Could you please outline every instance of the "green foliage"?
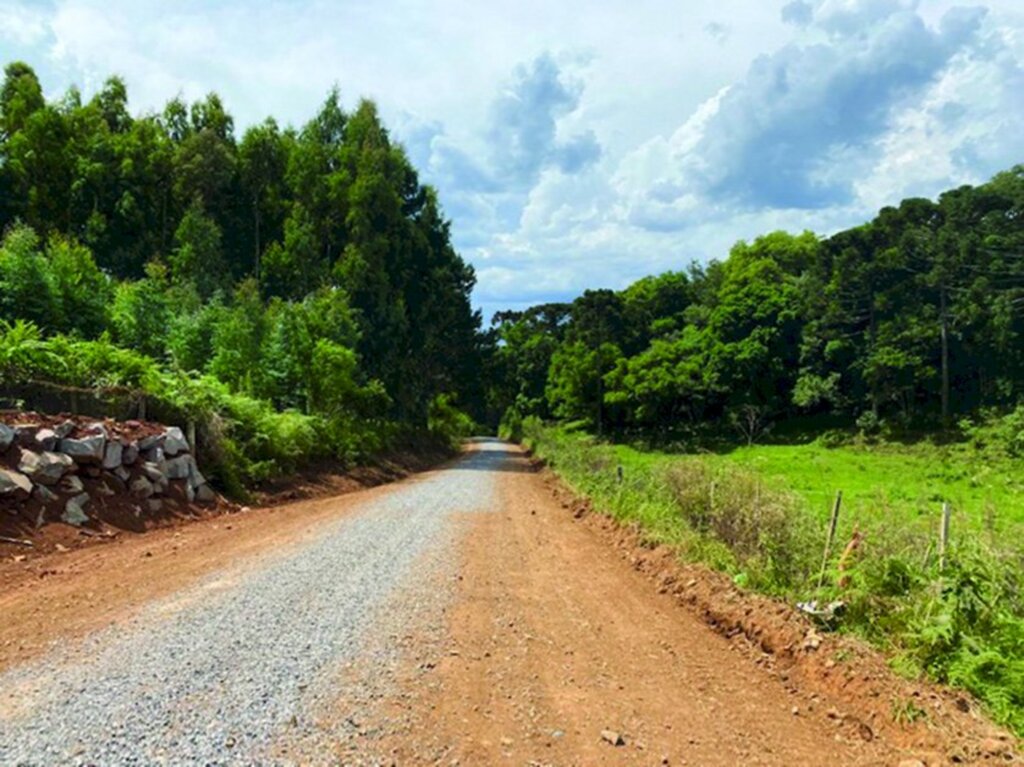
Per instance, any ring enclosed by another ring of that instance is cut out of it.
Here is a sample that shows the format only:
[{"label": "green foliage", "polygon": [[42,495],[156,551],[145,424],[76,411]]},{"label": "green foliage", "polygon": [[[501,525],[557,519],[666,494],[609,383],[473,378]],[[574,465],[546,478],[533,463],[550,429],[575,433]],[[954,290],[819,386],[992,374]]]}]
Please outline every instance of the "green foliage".
[{"label": "green foliage", "polygon": [[166,269],[157,261],[147,265],[145,278],[134,282],[122,282],[116,287],[112,310],[111,324],[114,337],[119,344],[157,358],[163,356],[171,317],[171,309],[168,297]]},{"label": "green foliage", "polygon": [[74,88],[56,103],[46,104],[37,76],[25,63],[7,66],[0,93],[0,384],[20,392],[38,385],[87,388],[99,398],[145,399],[149,416],[175,423],[195,419],[205,467],[217,482],[234,492],[321,459],[343,464],[369,459],[401,445],[433,445],[465,432],[467,420],[451,403],[482,411],[480,319],[469,305],[474,273],[456,252],[436,192],[422,184],[403,150],[392,142],[372,102],[365,101],[349,116],[333,90],[313,119],[296,130],[267,119],[236,140],[232,117],[214,92],[191,105],[174,98],[159,115],[131,116],[124,80],[111,77],[86,104]]},{"label": "green foliage", "polygon": [[430,403],[428,413],[428,426],[429,432],[450,445],[452,449],[456,449],[461,442],[473,435],[476,430],[476,426],[471,417],[456,407],[454,399],[451,395],[442,393],[435,397]]},{"label": "green foliage", "polygon": [[224,287],[227,274],[227,265],[222,252],[222,233],[216,222],[205,215],[201,200],[197,197],[186,211],[174,235],[175,248],[170,257],[171,274],[174,281],[180,284],[192,285],[203,299],[209,299],[217,289]]},{"label": "green foliage", "polygon": [[280,127],[269,117],[236,140],[233,119],[215,92],[190,105],[174,98],[159,115],[131,116],[124,80],[110,77],[88,103],[73,88],[58,103],[46,104],[36,73],[24,63],[8,65],[0,89],[0,232],[0,320],[30,319],[46,334],[63,333],[95,338],[108,331],[117,344],[196,373],[209,373],[227,382],[233,391],[272,400],[276,407],[309,410],[312,354],[318,340],[326,339],[355,352],[357,385],[379,381],[386,391],[387,417],[426,430],[429,402],[440,392],[454,392],[477,414],[484,408],[478,316],[468,300],[476,277],[452,246],[449,226],[435,192],[422,184],[402,148],[393,143],[373,103],[364,100],[350,116],[342,109],[338,92],[332,91],[317,114],[301,128]]},{"label": "green foliage", "polygon": [[[1019,341],[1024,325],[1020,309],[1024,304],[1024,166],[1002,173],[980,187],[964,187],[942,194],[938,201],[911,199],[880,211],[873,221],[822,240],[808,232],[798,235],[776,232],[734,246],[725,260],[641,280],[621,291],[588,291],[554,313],[550,304],[496,316],[492,408],[498,415],[514,404],[522,414],[588,420],[595,429],[623,435],[640,433],[662,442],[691,438],[696,430],[721,439],[755,407],[766,422],[826,415],[832,424],[850,426],[862,416],[866,433],[885,423],[889,431],[913,432],[951,426],[955,420],[984,408],[1013,409],[1024,394],[1024,355]],[[546,379],[546,397],[537,396],[538,381]]]}]

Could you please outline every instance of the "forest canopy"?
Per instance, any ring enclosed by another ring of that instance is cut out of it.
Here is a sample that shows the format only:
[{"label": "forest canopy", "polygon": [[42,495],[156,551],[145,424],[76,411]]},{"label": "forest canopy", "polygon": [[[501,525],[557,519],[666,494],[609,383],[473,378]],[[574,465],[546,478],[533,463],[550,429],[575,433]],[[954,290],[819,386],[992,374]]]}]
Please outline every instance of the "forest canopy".
[{"label": "forest canopy", "polygon": [[772,423],[803,421],[816,429],[853,424],[864,430],[948,428],[956,418],[990,408],[1013,408],[1024,392],[1024,166],[1019,166],[977,187],[965,186],[943,193],[937,201],[914,198],[883,209],[872,221],[828,237],[774,232],[734,246],[726,259],[642,279],[623,290],[589,290],[571,303],[546,304],[496,315],[495,405],[511,427],[528,415],[583,422],[598,431],[641,434],[668,440],[701,430],[735,431],[753,441]]},{"label": "forest canopy", "polygon": [[[215,92],[191,104],[175,97],[157,114],[131,115],[125,81],[113,76],[87,101],[75,87],[49,103],[31,66],[16,61],[5,68],[0,100],[0,325],[7,351],[0,372],[7,385],[29,376],[83,387],[126,378],[115,370],[85,370],[68,355],[84,355],[88,344],[105,344],[154,362],[163,374],[206,379],[233,395],[314,419],[317,429],[356,431],[355,423],[415,430],[428,428],[433,407],[478,407],[482,400],[479,318],[469,302],[475,274],[452,247],[449,225],[434,189],[422,183],[401,146],[393,141],[372,102],[364,99],[350,112],[343,109],[337,89],[330,92],[317,113],[300,128],[281,127],[272,117],[241,132]],[[9,361],[26,353],[28,336],[50,346],[66,338],[60,360],[20,367]]]}]

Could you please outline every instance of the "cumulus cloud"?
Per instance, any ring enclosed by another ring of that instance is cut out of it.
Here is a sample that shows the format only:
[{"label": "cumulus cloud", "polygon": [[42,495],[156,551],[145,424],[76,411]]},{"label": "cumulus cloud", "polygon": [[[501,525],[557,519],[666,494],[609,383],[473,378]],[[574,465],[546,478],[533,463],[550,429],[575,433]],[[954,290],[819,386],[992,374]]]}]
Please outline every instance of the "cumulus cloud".
[{"label": "cumulus cloud", "polygon": [[38,43],[48,37],[49,29],[47,15],[38,9],[11,2],[0,2],[0,40],[4,40],[20,46],[29,46]]},{"label": "cumulus cloud", "polygon": [[[742,79],[708,101],[696,117],[667,143],[664,160],[672,171],[651,185],[644,210],[633,205],[633,218],[642,225],[665,229],[665,214],[694,208],[695,200],[738,209],[821,209],[853,202],[856,184],[883,154],[882,139],[892,130],[897,113],[921,99],[956,58],[974,45],[985,12],[978,9],[953,9],[934,27],[927,26],[918,14],[891,0],[826,2],[815,17],[815,24],[830,35],[828,42],[792,43],[756,59]],[[671,223],[686,225],[685,217],[677,216]],[[664,191],[673,189],[679,193],[673,198]]]},{"label": "cumulus cloud", "polygon": [[717,42],[721,43],[726,41],[731,31],[730,27],[722,23],[716,21],[714,22],[710,22],[704,26],[704,31]]},{"label": "cumulus cloud", "polygon": [[496,172],[509,181],[528,187],[535,183],[542,169],[556,165],[566,172],[577,172],[593,162],[600,156],[601,148],[593,132],[588,131],[560,141],[558,137],[558,120],[578,109],[583,88],[582,83],[566,78],[551,55],[546,52],[528,64],[517,67],[510,84],[495,99],[491,108],[489,137],[492,153],[492,162]]},{"label": "cumulus cloud", "polygon": [[782,20],[786,23],[801,27],[807,26],[813,20],[813,6],[803,0],[793,0],[783,7],[781,13]]}]

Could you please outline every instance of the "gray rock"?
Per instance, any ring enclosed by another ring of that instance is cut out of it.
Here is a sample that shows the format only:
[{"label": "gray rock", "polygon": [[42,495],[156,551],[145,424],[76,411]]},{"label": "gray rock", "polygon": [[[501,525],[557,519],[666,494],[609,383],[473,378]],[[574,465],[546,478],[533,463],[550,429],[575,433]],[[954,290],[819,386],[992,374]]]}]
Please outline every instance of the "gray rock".
[{"label": "gray rock", "polygon": [[60,438],[54,430],[47,428],[40,428],[34,435],[35,442],[45,451],[52,451],[57,447]]},{"label": "gray rock", "polygon": [[138,498],[148,498],[154,494],[154,488],[153,483],[144,476],[139,476],[129,484],[129,489],[132,495]]},{"label": "gray rock", "polygon": [[159,482],[166,479],[165,475],[158,464],[150,461],[145,461],[141,466],[143,474],[152,482]]},{"label": "gray rock", "polygon": [[107,486],[112,487],[116,493],[126,493],[128,490],[128,486],[125,480],[122,480],[116,473],[110,472],[105,475],[104,482]]},{"label": "gray rock", "polygon": [[197,470],[195,467],[195,461],[192,455],[186,453],[175,458],[170,459],[166,461],[166,476],[170,479],[187,479]]},{"label": "gray rock", "polygon": [[59,482],[64,475],[73,468],[74,462],[70,457],[62,453],[46,452],[38,453],[23,448],[18,466],[19,470],[36,482],[47,485],[53,485]]},{"label": "gray rock", "polygon": [[98,435],[84,437],[80,439],[64,438],[60,443],[60,450],[73,458],[78,463],[99,463],[103,460],[106,441],[106,436]]},{"label": "gray rock", "polygon": [[58,495],[44,485],[36,485],[33,494],[41,503],[46,504],[52,503],[58,500]]},{"label": "gray rock", "polygon": [[101,495],[107,497],[111,497],[116,495],[116,491],[109,486],[106,482],[102,482],[96,487],[96,491]]},{"label": "gray rock", "polygon": [[106,440],[109,436],[109,435],[105,425],[99,422],[95,422],[86,426],[84,430],[87,434],[101,436]]},{"label": "gray rock", "polygon": [[119,442],[115,440],[111,440],[106,443],[102,464],[103,468],[112,470],[121,466],[123,461],[123,445]]},{"label": "gray rock", "polygon": [[190,447],[184,434],[180,428],[176,427],[170,427],[165,434],[165,440],[163,446],[164,453],[168,456],[173,456],[190,451]]},{"label": "gray rock", "polygon": [[31,494],[33,487],[32,481],[25,475],[17,471],[0,469],[0,496],[26,497]]},{"label": "gray rock", "polygon": [[119,466],[113,470],[113,474],[118,478],[124,482],[128,482],[131,476],[131,474],[129,470],[123,466]]},{"label": "gray rock", "polygon": [[143,438],[138,441],[138,449],[141,451],[146,451],[161,445],[165,437],[164,433],[163,434],[151,435]]},{"label": "gray rock", "polygon": [[81,479],[77,476],[73,474],[68,474],[61,480],[59,488],[62,492],[69,493],[80,493],[85,489]]},{"label": "gray rock", "polygon": [[157,464],[162,464],[166,459],[164,451],[162,447],[156,446],[140,452],[145,461]]},{"label": "gray rock", "polygon": [[75,428],[75,421],[67,420],[55,427],[55,434],[61,439],[68,437]]},{"label": "gray rock", "polygon": [[146,501],[147,508],[149,512],[153,514],[158,513],[162,511],[164,506],[164,502],[160,499],[156,498],[151,498]]},{"label": "gray rock", "polygon": [[208,484],[204,482],[197,487],[194,492],[194,499],[200,503],[207,504],[216,502],[217,496],[215,492]]},{"label": "gray rock", "polygon": [[0,424],[0,453],[4,452],[12,445],[15,440],[16,436],[15,430],[5,424]]},{"label": "gray rock", "polygon": [[139,455],[139,449],[137,444],[133,442],[124,447],[122,453],[122,463],[125,465],[131,465],[135,463]]},{"label": "gray rock", "polygon": [[61,516],[61,520],[68,524],[76,526],[80,526],[88,522],[89,518],[85,512],[85,506],[89,503],[91,499],[88,493],[82,493],[71,498],[66,502],[64,511]]}]

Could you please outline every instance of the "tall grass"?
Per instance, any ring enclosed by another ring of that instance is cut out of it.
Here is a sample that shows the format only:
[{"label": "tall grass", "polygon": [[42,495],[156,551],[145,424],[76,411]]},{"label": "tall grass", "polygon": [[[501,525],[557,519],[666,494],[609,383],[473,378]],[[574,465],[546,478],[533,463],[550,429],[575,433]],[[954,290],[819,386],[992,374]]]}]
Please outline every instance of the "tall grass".
[{"label": "tall grass", "polygon": [[523,442],[560,474],[575,491],[590,498],[598,508],[623,522],[638,524],[652,541],[673,545],[685,561],[701,562],[732,575],[737,584],[791,601],[840,600],[847,606],[837,628],[859,635],[887,652],[895,668],[908,675],[922,675],[969,691],[986,704],[993,717],[1024,736],[1024,547],[1009,540],[998,547],[973,531],[960,536],[941,567],[927,527],[881,516],[863,519],[848,541],[841,539],[827,565],[822,586],[817,586],[827,522],[821,513],[808,507],[803,497],[747,468],[708,457],[646,455],[604,444],[588,435],[528,418],[522,422]]}]

